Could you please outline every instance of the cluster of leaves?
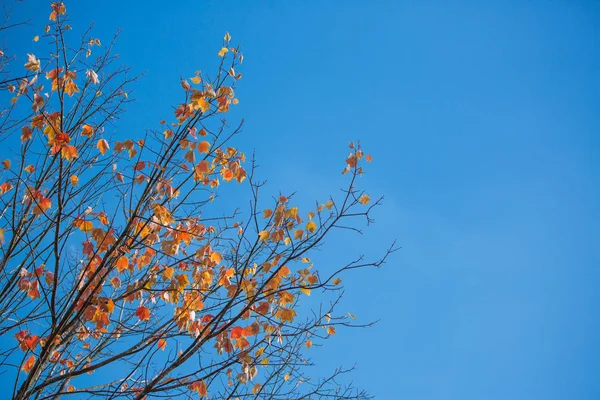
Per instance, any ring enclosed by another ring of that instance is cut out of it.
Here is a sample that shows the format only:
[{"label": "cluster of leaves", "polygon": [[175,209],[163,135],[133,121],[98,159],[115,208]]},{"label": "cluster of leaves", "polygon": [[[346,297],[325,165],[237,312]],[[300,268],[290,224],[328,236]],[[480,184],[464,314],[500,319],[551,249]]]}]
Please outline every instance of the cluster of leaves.
[{"label": "cluster of leaves", "polygon": [[[379,261],[367,263],[360,259],[323,275],[316,270],[307,255],[335,228],[349,228],[345,221],[360,217],[369,219],[370,210],[379,203],[354,187],[363,160],[370,161],[358,145],[351,144],[343,173],[349,174],[349,185],[339,200],[332,198],[303,214],[290,196],[277,196],[269,209],[260,207],[259,192],[263,185],[255,180],[255,163],[229,144],[242,128],[229,128],[224,115],[236,104],[235,83],[243,77],[237,71],[244,58],[227,33],[216,56],[221,61],[214,77],[197,71],[193,77],[181,81],[182,99],[169,120],[159,121],[159,127],[140,138],[113,138],[114,123],[129,100],[129,84],[136,80],[128,68],[114,65],[113,42],[105,46],[87,30],[78,46],[65,45],[71,28],[63,2],[51,3],[50,22],[41,38],[36,36],[34,42],[46,41],[52,49],[48,57],[31,54],[17,74],[6,73],[0,84],[11,97],[0,115],[0,137],[15,150],[3,162],[0,189],[0,313],[0,334],[15,338],[11,346],[2,346],[2,365],[15,376],[13,399],[41,399],[80,394],[104,398],[188,395],[192,393],[215,398],[289,398],[318,396],[361,397],[365,393],[336,385],[337,370],[330,378],[316,381],[305,375],[305,366],[311,364],[304,354],[316,338],[324,339],[336,333],[336,325],[350,325],[351,316],[334,317],[338,296],[326,307],[300,319],[299,299],[316,291],[339,293],[342,273],[348,269],[381,265],[391,250]],[[221,183],[243,183],[250,188],[252,200],[248,215],[204,216],[203,209],[214,200]]]}]

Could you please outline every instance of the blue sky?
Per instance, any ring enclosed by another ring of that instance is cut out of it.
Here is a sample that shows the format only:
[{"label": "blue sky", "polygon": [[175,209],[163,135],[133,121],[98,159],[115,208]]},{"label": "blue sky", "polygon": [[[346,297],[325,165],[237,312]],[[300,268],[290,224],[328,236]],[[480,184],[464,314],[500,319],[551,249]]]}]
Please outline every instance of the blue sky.
[{"label": "blue sky", "polygon": [[[340,175],[349,141],[359,139],[375,159],[360,184],[373,195],[386,195],[385,205],[375,213],[377,221],[361,238],[338,235],[314,259],[324,271],[361,253],[375,258],[395,237],[402,247],[381,270],[361,271],[345,280],[347,294],[342,305],[363,321],[381,319],[373,329],[343,331],[313,354],[323,370],[357,364],[353,380],[380,399],[600,399],[600,340],[599,295],[600,149],[600,4],[592,1],[343,1],[227,1],[127,2],[110,0],[99,3],[70,1],[66,6],[77,30],[94,21],[97,35],[105,42],[118,27],[123,29],[117,48],[123,62],[146,74],[135,88],[136,101],[118,129],[140,135],[170,113],[180,98],[179,77],[215,67],[223,33],[229,31],[235,43],[241,43],[245,56],[238,93],[240,104],[231,118],[246,118],[245,131],[236,144],[249,153],[255,148],[270,194],[300,190],[299,201],[323,200],[345,182]],[[39,35],[49,12],[44,1],[26,1],[34,15],[30,33]]]}]

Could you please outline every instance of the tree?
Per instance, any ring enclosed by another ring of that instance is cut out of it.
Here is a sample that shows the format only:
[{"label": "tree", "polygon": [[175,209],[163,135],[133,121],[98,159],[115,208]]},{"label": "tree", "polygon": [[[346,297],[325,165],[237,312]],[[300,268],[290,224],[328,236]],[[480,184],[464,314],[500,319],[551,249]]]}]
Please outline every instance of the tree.
[{"label": "tree", "polygon": [[[367,397],[366,393],[348,385],[338,386],[336,378],[345,371],[337,370],[328,378],[316,380],[307,376],[308,352],[313,342],[335,335],[337,326],[354,326],[351,316],[336,316],[334,308],[341,296],[340,275],[351,269],[382,265],[392,248],[379,261],[367,262],[361,258],[334,270],[317,273],[308,256],[335,229],[359,229],[351,222],[359,217],[371,222],[370,211],[380,203],[355,187],[364,160],[370,161],[359,145],[350,144],[350,154],[343,162],[349,183],[340,198],[332,198],[305,213],[293,205],[293,193],[266,201],[258,196],[264,185],[256,176],[256,164],[231,145],[243,124],[230,128],[224,116],[236,104],[235,87],[243,57],[227,33],[216,57],[220,62],[214,77],[200,73],[181,82],[182,98],[170,118],[160,121],[158,128],[140,137],[111,136],[107,127],[114,126],[129,101],[130,85],[138,79],[129,68],[119,66],[112,52],[114,40],[106,46],[88,30],[74,43],[65,4],[54,2],[44,34],[34,40],[49,43],[49,55],[28,54],[24,67],[15,62],[21,54],[2,54],[1,87],[9,94],[0,115],[0,138],[5,143],[0,191],[0,258],[0,332],[5,339],[1,350],[2,372],[14,380],[13,399],[48,399],[63,395],[104,398],[200,397],[241,398]],[[251,199],[249,209],[212,217],[203,212],[217,197],[219,185],[236,183],[248,186]],[[321,295],[323,306],[311,311],[301,305],[303,295]],[[1,30],[19,28],[6,22]]]}]

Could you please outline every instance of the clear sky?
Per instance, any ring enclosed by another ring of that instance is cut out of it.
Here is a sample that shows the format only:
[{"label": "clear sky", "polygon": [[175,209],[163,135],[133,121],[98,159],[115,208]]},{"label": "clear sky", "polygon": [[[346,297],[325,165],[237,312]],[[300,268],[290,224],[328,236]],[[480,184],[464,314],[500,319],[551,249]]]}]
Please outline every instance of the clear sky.
[{"label": "clear sky", "polygon": [[[323,200],[344,183],[340,174],[349,141],[359,139],[375,159],[361,183],[372,195],[386,195],[385,205],[374,214],[378,222],[361,238],[337,236],[314,259],[320,269],[332,268],[360,253],[375,257],[395,238],[402,247],[381,270],[362,271],[344,280],[348,291],[342,306],[363,321],[381,319],[373,329],[340,331],[335,339],[312,352],[323,373],[339,365],[357,365],[353,381],[381,399],[600,399],[600,242],[600,3],[593,1],[191,1],[69,1],[66,6],[78,31],[94,20],[97,34],[105,43],[117,28],[123,29],[117,48],[122,61],[147,75],[134,87],[137,100],[118,128],[134,137],[173,113],[170,107],[180,101],[179,77],[215,67],[223,33],[230,31],[233,43],[241,43],[245,57],[238,91],[240,104],[231,118],[246,118],[245,131],[236,144],[248,153],[255,148],[270,194],[299,190],[301,201]],[[23,2],[34,16],[30,31],[40,35],[49,11],[46,1]],[[28,38],[25,49],[35,50]]]}]

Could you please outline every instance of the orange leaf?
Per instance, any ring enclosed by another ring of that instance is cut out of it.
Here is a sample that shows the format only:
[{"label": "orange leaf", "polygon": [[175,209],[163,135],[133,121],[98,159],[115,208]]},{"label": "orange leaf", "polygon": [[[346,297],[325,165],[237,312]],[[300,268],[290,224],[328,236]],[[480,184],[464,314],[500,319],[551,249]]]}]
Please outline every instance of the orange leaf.
[{"label": "orange leaf", "polygon": [[163,275],[163,280],[167,281],[172,279],[175,271],[176,270],[172,267],[168,267],[164,270]]},{"label": "orange leaf", "polygon": [[149,320],[150,318],[150,310],[147,308],[143,306],[139,306],[135,314],[141,320]]},{"label": "orange leaf", "polygon": [[23,142],[24,142],[31,139],[33,131],[32,130],[28,125],[22,127],[21,140]]},{"label": "orange leaf", "polygon": [[370,202],[370,198],[367,194],[363,194],[358,201],[360,203],[364,205],[365,205]]},{"label": "orange leaf", "polygon": [[197,147],[199,152],[202,153],[207,153],[209,152],[210,144],[208,141],[203,141],[199,143]]},{"label": "orange leaf", "polygon": [[129,264],[129,260],[128,257],[124,256],[120,256],[116,263],[116,267],[119,273],[121,273],[126,269],[127,269]]},{"label": "orange leaf", "polygon": [[35,356],[31,355],[23,365],[21,369],[26,373],[29,373],[33,367],[35,363],[36,359]]},{"label": "orange leaf", "polygon": [[98,148],[102,155],[104,155],[109,148],[109,146],[108,142],[104,139],[100,139],[97,144],[97,148]]},{"label": "orange leaf", "polygon": [[197,381],[193,383],[189,386],[190,389],[198,394],[203,397],[207,395],[207,388],[205,383],[203,379],[202,381]]},{"label": "orange leaf", "polygon": [[164,339],[159,339],[157,344],[158,348],[159,349],[164,351],[164,350],[166,346],[166,340]]},{"label": "orange leaf", "polygon": [[84,124],[82,127],[82,131],[81,135],[84,136],[90,137],[92,136],[94,132],[94,128],[91,126],[87,124]]},{"label": "orange leaf", "polygon": [[218,252],[212,252],[210,256],[211,261],[212,261],[218,264],[221,262],[222,258],[221,254]]}]

